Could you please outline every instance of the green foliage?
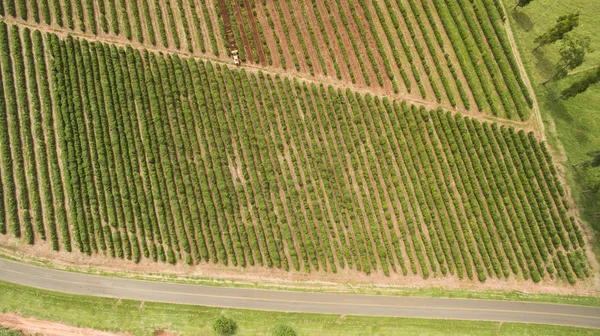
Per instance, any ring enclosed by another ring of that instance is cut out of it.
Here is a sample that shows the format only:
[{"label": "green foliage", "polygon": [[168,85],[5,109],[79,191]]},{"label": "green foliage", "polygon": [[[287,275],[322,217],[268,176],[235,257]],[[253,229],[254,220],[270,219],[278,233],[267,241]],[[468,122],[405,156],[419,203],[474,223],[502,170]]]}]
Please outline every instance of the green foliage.
[{"label": "green foliage", "polygon": [[600,65],[595,70],[581,79],[574,82],[568,87],[562,90],[560,96],[561,99],[567,99],[572,98],[580,94],[585,92],[589,87],[599,82],[600,82]]},{"label": "green foliage", "polygon": [[[6,221],[0,231],[31,240],[49,238],[53,248],[70,250],[72,243],[83,254],[105,254],[138,263],[148,259],[161,262],[194,264],[208,262],[245,267],[255,265],[304,272],[323,271],[328,272],[355,271],[370,274],[410,274],[426,277],[450,275],[479,281],[516,276],[536,282],[551,278],[575,282],[591,273],[583,254],[584,238],[569,210],[569,204],[547,149],[534,135],[438,110],[430,111],[393,100],[255,72],[238,71],[218,64],[76,39],[0,25],[0,56],[4,94],[0,96],[0,148],[3,182],[0,196]],[[414,32],[425,28],[424,18]],[[433,33],[429,43],[440,43]]]},{"label": "green foliage", "polygon": [[14,330],[3,328],[5,327],[0,327],[0,336],[24,336],[25,334],[18,330]]},{"label": "green foliage", "polygon": [[579,13],[574,13],[570,14],[561,16],[557,19],[556,24],[543,34],[539,36],[535,39],[535,43],[538,43],[538,48],[542,46],[554,43],[559,40],[563,39],[566,34],[571,31],[579,25]]},{"label": "green foliage", "polygon": [[524,7],[530,4],[533,0],[517,0],[517,4],[516,2],[515,8],[518,7]]},{"label": "green foliage", "polygon": [[237,328],[235,321],[233,319],[225,317],[226,316],[222,316],[213,322],[213,330],[219,335],[233,335],[235,332]]},{"label": "green foliage", "polygon": [[271,333],[272,336],[296,336],[297,334],[292,327],[285,325],[279,325],[275,327]]},{"label": "green foliage", "polygon": [[557,64],[557,69],[552,77],[542,84],[547,84],[548,82],[562,79],[566,77],[569,71],[574,69],[582,64],[585,60],[585,54],[593,51],[590,46],[590,39],[588,36],[572,35],[568,35],[563,41],[559,51],[560,58]]}]

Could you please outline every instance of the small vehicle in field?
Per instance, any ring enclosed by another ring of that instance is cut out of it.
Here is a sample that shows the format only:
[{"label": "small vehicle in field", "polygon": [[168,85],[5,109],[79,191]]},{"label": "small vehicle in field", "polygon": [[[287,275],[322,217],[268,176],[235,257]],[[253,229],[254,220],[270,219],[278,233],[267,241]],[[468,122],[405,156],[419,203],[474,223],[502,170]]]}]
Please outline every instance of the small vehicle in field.
[{"label": "small vehicle in field", "polygon": [[238,50],[233,50],[232,52],[233,60],[235,65],[239,66],[240,64],[238,52]]}]

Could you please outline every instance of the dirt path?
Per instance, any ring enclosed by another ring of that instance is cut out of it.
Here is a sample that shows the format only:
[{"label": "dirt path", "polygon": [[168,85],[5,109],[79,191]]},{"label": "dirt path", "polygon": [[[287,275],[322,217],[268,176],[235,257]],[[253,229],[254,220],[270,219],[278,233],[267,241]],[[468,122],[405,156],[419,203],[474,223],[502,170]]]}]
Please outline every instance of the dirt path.
[{"label": "dirt path", "polygon": [[52,336],[105,336],[130,335],[125,333],[119,333],[107,332],[86,328],[73,327],[65,324],[37,319],[32,317],[27,318],[11,313],[0,313],[0,325],[6,328],[17,330],[26,334]]},{"label": "dirt path", "polygon": [[[532,126],[536,129],[538,137],[542,140],[546,140],[545,127],[541,114],[535,91],[526,70],[513,34],[508,17],[504,24],[508,39],[520,72],[520,75],[528,89],[533,102],[532,112],[532,116],[528,122],[534,121]],[[502,2],[500,3],[505,13],[508,13]]]},{"label": "dirt path", "polygon": [[[307,145],[303,149],[305,152],[310,150],[310,157],[316,157],[315,148],[322,146],[318,136],[312,136],[316,134],[313,126],[317,126],[312,123],[304,122],[304,118],[310,118],[311,114],[314,114],[313,103],[310,92],[301,90],[298,97],[304,101],[305,110],[299,109],[302,121],[299,120],[298,123],[303,125],[301,132]],[[324,222],[328,224],[335,222],[330,202],[336,202],[335,199],[331,200],[320,196],[326,194],[325,179],[313,161],[308,173],[315,171],[311,175],[312,183],[316,186],[315,190],[318,190],[314,201],[317,205],[320,212],[324,218]],[[353,245],[348,237],[349,231],[342,225],[339,229],[334,225],[336,233],[340,240],[347,244],[353,252],[359,251],[355,241]],[[360,267],[360,259],[355,257],[357,253],[350,253],[350,260],[344,256],[348,265],[357,269]],[[315,226],[318,239],[322,248],[328,244],[325,237],[319,234],[318,222]],[[326,257],[323,261],[325,268],[328,261]],[[324,231],[329,232],[329,229],[326,227]],[[310,124],[310,129],[306,126]],[[330,240],[329,244],[333,243]]]},{"label": "dirt path", "polygon": [[[277,203],[275,200],[276,195],[273,193],[265,196],[265,200],[270,199],[273,205],[273,209],[276,214],[275,223],[271,223],[274,230],[276,229],[274,240],[280,239],[280,243],[284,250],[279,253],[287,259],[288,264],[292,262],[293,260],[290,253],[291,249],[298,249],[297,239],[295,239],[295,235],[292,231],[294,238],[290,244],[289,239],[286,239],[282,225],[288,225],[277,220]],[[276,132],[273,128],[272,122],[268,120],[264,106],[266,105],[265,99],[269,94],[269,92],[263,92],[270,89],[264,84],[255,89],[259,92],[254,92],[256,101],[258,101],[258,107],[257,111],[258,115],[257,122],[261,129],[265,131],[264,134],[268,137],[270,136],[273,144],[276,144],[275,137]],[[270,146],[268,140],[266,144],[268,155],[268,159],[263,157],[264,162],[270,162],[272,168],[275,169],[280,162],[277,158],[272,156],[276,151]],[[280,174],[275,173],[275,179],[280,196],[284,200],[283,195],[281,195],[282,186],[283,182],[281,181]],[[289,215],[286,204],[281,200],[281,206],[284,212]],[[300,255],[299,250],[296,250],[298,256]],[[299,258],[297,262],[301,262],[301,258]]]},{"label": "dirt path", "polygon": [[[267,16],[266,12],[267,8],[263,6],[256,6],[256,19],[260,24],[263,28],[264,38],[265,39],[264,44],[262,48],[266,47],[271,53],[271,60],[272,64],[270,66],[274,68],[282,68],[281,56],[285,59],[285,51],[282,56],[277,53],[279,53],[275,33],[270,27]],[[265,51],[263,48],[263,52]]]},{"label": "dirt path", "polygon": [[[296,144],[297,134],[294,134],[286,145],[284,152],[285,160],[280,164],[287,166],[294,185],[295,190],[302,190],[304,199],[301,202],[299,207],[304,219],[304,225],[308,233],[308,237],[303,239],[309,239],[313,246],[317,246],[315,243],[315,236],[319,236],[311,227],[311,218],[318,218],[315,214],[310,195],[307,186],[307,176],[312,177],[311,167],[306,163],[308,159],[305,154],[306,146],[302,143],[299,145]],[[278,122],[278,130],[281,138],[286,139],[286,131],[290,129],[290,122],[287,118],[294,118],[292,114],[288,116],[284,111],[286,105],[291,104],[294,98],[289,96],[285,90],[281,94],[282,113],[277,116]],[[303,155],[301,160],[298,148],[301,149]],[[314,186],[312,178],[309,183]],[[300,236],[304,236],[304,232],[300,232]],[[305,248],[305,253],[309,252],[308,248]],[[291,109],[294,106],[286,106]],[[304,173],[307,169],[308,174]],[[310,216],[306,215],[310,212]]]},{"label": "dirt path", "polygon": [[[213,54],[221,55],[219,56],[224,57],[228,57],[228,50],[226,44],[226,36],[221,36],[222,32],[220,28],[219,18],[216,12],[216,7],[214,4],[214,0],[203,0],[206,2],[200,5],[202,6],[206,6],[209,18],[211,22],[212,30],[205,24],[205,28],[208,34],[212,34],[216,35],[215,40],[216,40],[217,50],[213,50]],[[211,41],[210,35],[207,41]],[[211,43],[211,51],[212,49],[212,41]],[[203,17],[205,17],[204,14],[203,12]]]},{"label": "dirt path", "polygon": [[[383,86],[378,86],[381,88],[388,94],[393,94],[392,80],[388,76],[381,51],[379,49],[370,26],[367,22],[367,18],[371,15],[376,16],[375,11],[370,11],[367,3],[366,8],[359,4],[353,5],[353,9],[356,10],[361,21],[359,23],[363,26],[359,29],[364,29],[367,40],[367,45],[362,44],[365,49],[372,49],[378,67],[370,69],[372,70],[371,76],[377,77],[374,73],[380,72],[383,79]],[[349,16],[353,17],[352,13],[347,2],[343,2],[343,5]],[[385,33],[378,32],[381,39],[386,39]],[[375,86],[380,85],[375,78]],[[360,31],[353,32],[359,36],[360,36]],[[393,57],[391,62],[394,62]],[[377,27],[377,22],[376,23],[376,29]],[[355,24],[357,23],[353,20]],[[378,21],[376,18],[375,21]]]},{"label": "dirt path", "polygon": [[[245,52],[245,61],[248,62],[256,63],[256,59],[254,58],[254,54],[252,44],[250,43],[249,36],[247,36],[245,26],[245,20],[242,14],[237,1],[232,1],[231,5],[232,9],[235,19],[236,26],[232,26],[232,30],[237,28],[238,34],[239,34],[243,44]],[[219,5],[222,1],[224,0],[219,0]],[[227,30],[227,26],[225,29]]]},{"label": "dirt path", "polygon": [[[263,42],[260,35],[256,22],[256,17],[255,19],[252,6],[248,0],[243,0],[246,14],[247,14],[250,28],[252,33],[252,37],[254,40],[256,49],[259,59],[259,63],[264,66],[268,65],[267,61],[263,47]],[[233,3],[238,3],[237,1]]]},{"label": "dirt path", "polygon": [[[253,206],[256,202],[257,197],[255,191],[247,182],[244,177],[246,173],[251,180],[253,178],[249,175],[259,170],[255,167],[252,149],[245,150],[243,137],[247,135],[245,129],[245,123],[242,117],[235,115],[242,112],[234,112],[230,113],[224,113],[224,121],[228,129],[232,130],[232,145],[234,153],[233,158],[229,158],[229,163],[233,178],[237,177],[241,181],[237,184],[234,180],[235,193],[238,200],[240,210],[241,224],[238,222],[238,231],[241,232],[240,227],[245,229],[249,226],[253,226],[257,223],[261,223],[260,216],[253,211]],[[246,234],[249,244],[247,254],[248,258],[252,265],[257,262],[261,265],[266,263],[269,254],[268,247],[263,245],[258,232],[255,232],[255,238],[259,247],[258,250],[253,248],[251,235],[252,231],[248,230]],[[234,85],[233,90],[223,90],[222,93],[228,97],[221,97],[230,100],[234,111],[237,105],[241,111],[245,109],[243,86]],[[240,193],[244,195],[244,199],[241,200]],[[242,192],[238,191],[237,188],[243,188]]]},{"label": "dirt path", "polygon": [[225,0],[217,0],[218,4],[220,10],[219,10],[223,24],[226,36],[225,37],[227,41],[228,54],[233,50],[238,50],[233,32],[233,28],[231,24],[231,20],[230,17]]}]

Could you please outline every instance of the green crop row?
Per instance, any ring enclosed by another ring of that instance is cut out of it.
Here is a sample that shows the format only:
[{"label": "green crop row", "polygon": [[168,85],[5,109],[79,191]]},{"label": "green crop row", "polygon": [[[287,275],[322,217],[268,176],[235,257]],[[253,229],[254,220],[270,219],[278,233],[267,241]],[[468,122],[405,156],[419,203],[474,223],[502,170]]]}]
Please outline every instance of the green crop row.
[{"label": "green crop row", "polygon": [[88,255],[100,254],[139,262],[145,259],[161,262],[194,264],[211,262],[240,267],[262,266],[297,272],[324,272],[356,271],[386,275],[451,276],[468,280],[519,277],[537,282],[550,278],[575,283],[591,274],[583,253],[583,237],[574,219],[568,215],[565,197],[547,149],[533,135],[441,111],[429,111],[406,103],[262,73],[241,71],[214,63],[99,43],[18,29],[1,24],[0,29],[0,60],[3,71],[0,107],[2,171],[3,233],[24,237],[30,244],[48,238],[54,249],[76,249]]}]

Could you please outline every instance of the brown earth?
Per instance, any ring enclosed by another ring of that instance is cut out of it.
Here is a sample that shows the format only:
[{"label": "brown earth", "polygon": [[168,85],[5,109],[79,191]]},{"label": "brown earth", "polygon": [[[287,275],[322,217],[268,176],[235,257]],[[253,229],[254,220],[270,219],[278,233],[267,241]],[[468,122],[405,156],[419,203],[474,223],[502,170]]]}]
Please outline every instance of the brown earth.
[{"label": "brown earth", "polygon": [[101,331],[88,328],[83,328],[75,327],[60,323],[42,320],[31,317],[27,318],[11,313],[0,313],[0,326],[10,329],[20,331],[27,335],[61,336],[120,336],[131,335],[126,333],[117,333]]},{"label": "brown earth", "polygon": [[230,53],[233,50],[237,50],[236,42],[234,36],[233,32],[233,28],[231,24],[231,21],[228,10],[225,0],[217,0],[221,17],[226,35],[225,37],[227,41],[227,46]]},{"label": "brown earth", "polygon": [[[259,59],[259,63],[264,66],[268,66],[267,61],[263,47],[263,45],[259,31],[256,22],[252,8],[252,6],[248,0],[244,0],[245,11],[248,17],[249,23],[250,28],[252,32],[252,38],[254,39],[255,45]],[[238,2],[234,1],[233,4],[238,4]]]},{"label": "brown earth", "polygon": [[[249,39],[252,36],[247,36],[246,32],[244,19],[238,4],[236,0],[231,2],[232,9],[235,19],[236,25],[231,28],[236,30],[240,36],[245,52],[246,62],[256,63],[254,56],[252,45]],[[219,6],[223,2],[223,0],[219,0]],[[227,30],[227,26],[225,26],[226,32]],[[221,11],[221,12],[223,16],[223,12]]]}]

